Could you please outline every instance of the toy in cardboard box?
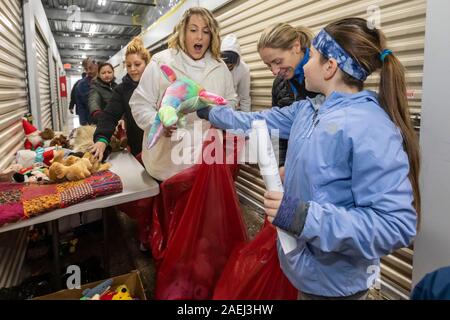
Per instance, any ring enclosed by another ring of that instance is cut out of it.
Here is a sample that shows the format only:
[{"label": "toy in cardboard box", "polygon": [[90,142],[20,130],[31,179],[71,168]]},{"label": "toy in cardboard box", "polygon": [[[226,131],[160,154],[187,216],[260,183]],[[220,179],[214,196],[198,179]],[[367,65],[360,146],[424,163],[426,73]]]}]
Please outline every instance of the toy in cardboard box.
[{"label": "toy in cardboard box", "polygon": [[147,149],[151,149],[158,141],[162,133],[164,127],[169,127],[177,123],[182,128],[185,124],[185,115],[196,111],[211,105],[224,105],[228,102],[222,97],[206,91],[201,85],[190,79],[184,76],[178,78],[173,70],[168,66],[164,64],[160,67],[164,75],[171,84],[166,90],[161,101],[160,107],[148,135]]}]

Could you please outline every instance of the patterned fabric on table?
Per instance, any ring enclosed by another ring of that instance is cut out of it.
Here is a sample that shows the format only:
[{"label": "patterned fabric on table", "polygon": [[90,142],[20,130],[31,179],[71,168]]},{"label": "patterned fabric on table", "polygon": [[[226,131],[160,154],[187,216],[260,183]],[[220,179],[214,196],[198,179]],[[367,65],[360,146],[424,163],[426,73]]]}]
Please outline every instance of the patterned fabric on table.
[{"label": "patterned fabric on table", "polygon": [[119,176],[110,171],[105,171],[94,174],[88,178],[79,181],[45,185],[14,183],[0,183],[0,226],[20,220],[25,219],[60,208],[64,208],[86,200],[98,197],[121,192],[123,188],[122,183]]}]

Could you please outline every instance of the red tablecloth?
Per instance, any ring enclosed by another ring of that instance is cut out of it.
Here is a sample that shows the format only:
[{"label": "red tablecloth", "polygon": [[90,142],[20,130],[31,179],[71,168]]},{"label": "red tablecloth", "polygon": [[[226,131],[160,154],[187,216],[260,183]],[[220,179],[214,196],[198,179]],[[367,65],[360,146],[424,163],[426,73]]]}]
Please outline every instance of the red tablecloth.
[{"label": "red tablecloth", "polygon": [[121,192],[123,188],[122,183],[119,176],[110,171],[104,171],[95,174],[88,178],[79,181],[45,185],[14,183],[0,183],[0,226],[10,223],[25,219],[57,209],[64,208],[86,200],[98,197]]}]

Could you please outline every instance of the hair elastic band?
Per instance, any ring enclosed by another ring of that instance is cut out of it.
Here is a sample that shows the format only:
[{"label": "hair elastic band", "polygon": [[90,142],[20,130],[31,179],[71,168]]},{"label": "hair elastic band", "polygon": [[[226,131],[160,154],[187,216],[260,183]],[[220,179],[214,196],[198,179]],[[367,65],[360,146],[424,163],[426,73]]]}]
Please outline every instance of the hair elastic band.
[{"label": "hair elastic band", "polygon": [[383,63],[385,59],[388,55],[394,54],[393,53],[392,51],[388,49],[384,49],[380,54],[380,59]]}]

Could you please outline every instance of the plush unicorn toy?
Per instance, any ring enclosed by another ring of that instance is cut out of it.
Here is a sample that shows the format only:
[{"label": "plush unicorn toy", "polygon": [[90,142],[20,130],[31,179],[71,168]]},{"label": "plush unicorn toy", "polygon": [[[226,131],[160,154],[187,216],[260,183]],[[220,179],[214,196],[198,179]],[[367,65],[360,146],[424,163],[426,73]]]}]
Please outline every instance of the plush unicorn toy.
[{"label": "plush unicorn toy", "polygon": [[178,123],[178,127],[182,127],[186,124],[185,115],[196,111],[211,105],[224,105],[228,102],[222,97],[206,91],[204,88],[194,81],[184,76],[177,79],[174,71],[168,66],[163,64],[160,68],[165,76],[171,83],[165,92],[159,109],[148,135],[147,149],[151,149],[159,139],[162,133],[164,127],[168,127]]}]

